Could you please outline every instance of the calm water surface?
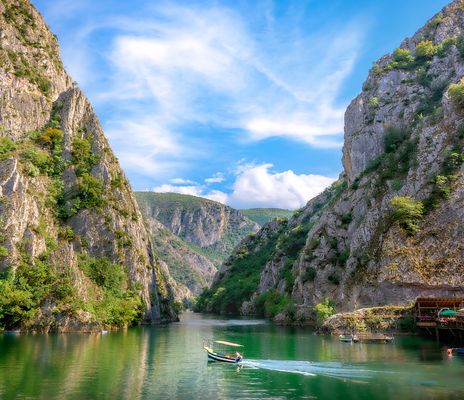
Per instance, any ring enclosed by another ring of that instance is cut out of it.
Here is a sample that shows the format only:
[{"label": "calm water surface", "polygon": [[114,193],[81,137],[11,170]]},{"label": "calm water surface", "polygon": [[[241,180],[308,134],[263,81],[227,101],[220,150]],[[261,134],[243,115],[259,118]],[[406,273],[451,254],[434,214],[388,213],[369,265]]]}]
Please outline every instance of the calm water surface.
[{"label": "calm water surface", "polygon": [[[222,319],[188,312],[183,315],[181,322],[162,327],[139,327],[106,335],[66,334],[32,335],[0,335],[0,399],[262,399],[464,399],[464,357],[447,358],[442,347],[434,342],[416,337],[397,338],[394,344],[344,344],[332,337],[316,336],[309,329],[277,327],[260,320]],[[202,348],[202,338],[229,340],[245,345],[245,360],[242,367],[219,363],[208,363]]]}]

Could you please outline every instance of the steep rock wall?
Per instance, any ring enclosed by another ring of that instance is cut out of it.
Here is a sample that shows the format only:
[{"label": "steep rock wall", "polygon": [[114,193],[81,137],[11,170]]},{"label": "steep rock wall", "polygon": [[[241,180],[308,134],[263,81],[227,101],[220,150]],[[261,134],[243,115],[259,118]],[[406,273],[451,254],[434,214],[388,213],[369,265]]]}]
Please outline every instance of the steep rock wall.
[{"label": "steep rock wall", "polygon": [[[313,199],[289,221],[286,229],[278,239],[271,259],[260,266],[261,276],[251,300],[243,303],[242,313],[286,314],[291,319],[311,318],[314,305],[326,298],[333,300],[338,310],[350,310],[361,307],[388,304],[405,304],[420,296],[464,296],[463,211],[464,111],[458,100],[450,95],[450,85],[460,82],[464,75],[464,4],[461,0],[453,2],[434,17],[411,38],[405,40],[393,54],[382,57],[372,68],[360,94],[350,104],[345,115],[345,141],[343,149],[343,171],[338,182],[319,196]],[[214,310],[215,294],[225,283],[219,278],[205,297],[204,303]],[[400,218],[395,201],[410,207]],[[240,244],[229,260],[234,264],[241,251]],[[231,270],[228,261],[216,275],[221,278],[222,270]],[[410,217],[412,209],[420,211],[418,216]]]},{"label": "steep rock wall", "polygon": [[[95,277],[95,262],[88,260],[105,260],[102,265],[114,265],[123,272],[118,302],[123,303],[124,291],[141,300],[144,321],[151,322],[176,319],[172,306],[173,296],[167,271],[162,271],[154,253],[152,244],[130,186],[107,142],[97,118],[89,102],[66,73],[60,59],[57,41],[33,6],[25,0],[1,0],[0,5],[0,131],[2,139],[0,167],[0,203],[2,251],[1,270],[8,271],[11,282],[30,265],[33,269],[46,263],[46,270],[62,282],[65,277],[75,292],[65,299],[57,301],[58,295],[52,291],[34,300],[39,303],[39,308],[30,310],[31,318],[15,321],[14,325],[29,329],[85,330],[104,325],[114,325],[109,316],[97,317],[98,312],[87,306],[110,299]],[[107,310],[110,314],[115,310],[109,306]]]}]

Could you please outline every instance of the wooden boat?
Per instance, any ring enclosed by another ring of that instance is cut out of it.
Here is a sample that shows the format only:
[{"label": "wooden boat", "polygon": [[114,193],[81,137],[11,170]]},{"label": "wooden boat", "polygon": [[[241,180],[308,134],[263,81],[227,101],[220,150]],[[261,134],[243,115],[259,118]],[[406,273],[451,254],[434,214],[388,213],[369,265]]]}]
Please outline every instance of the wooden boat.
[{"label": "wooden boat", "polygon": [[[212,342],[221,347],[217,350],[213,350],[213,345],[209,340],[204,340],[203,347],[207,354],[208,361],[216,361],[220,362],[233,363],[235,364],[243,360],[242,355],[238,352],[236,348],[243,347],[242,345],[225,341],[219,340]],[[233,348],[232,350],[228,350],[229,348]],[[216,348],[219,346],[215,346]]]},{"label": "wooden boat", "polygon": [[359,339],[356,335],[346,334],[342,334],[338,336],[339,341],[346,343],[358,342],[359,340]]}]

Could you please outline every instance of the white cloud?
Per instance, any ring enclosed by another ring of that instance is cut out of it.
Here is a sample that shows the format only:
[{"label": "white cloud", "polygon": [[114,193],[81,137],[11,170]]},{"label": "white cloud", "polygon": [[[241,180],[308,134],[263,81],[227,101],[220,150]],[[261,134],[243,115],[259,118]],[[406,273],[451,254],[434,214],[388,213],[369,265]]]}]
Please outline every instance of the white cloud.
[{"label": "white cloud", "polygon": [[179,178],[175,178],[170,180],[171,183],[174,184],[184,185],[195,184],[195,182],[191,180],[187,179]]},{"label": "white cloud", "polygon": [[302,207],[306,202],[320,193],[336,179],[320,175],[306,174],[297,175],[291,170],[283,172],[275,172],[269,171],[273,164],[263,164],[261,165],[253,165],[241,166],[236,180],[233,186],[233,191],[228,200],[228,204],[236,208],[269,207],[275,207],[289,209],[296,209]]},{"label": "white cloud", "polygon": [[228,200],[228,195],[225,193],[221,191],[217,190],[212,190],[207,193],[208,194],[201,196],[219,202],[223,204],[227,204]]},{"label": "white cloud", "polygon": [[208,184],[219,183],[223,182],[225,179],[224,174],[220,172],[216,172],[212,177],[208,178],[207,178],[203,181]]},{"label": "white cloud", "polygon": [[226,203],[228,198],[227,194],[221,191],[217,190],[205,191],[205,188],[201,186],[190,185],[188,186],[177,186],[166,184],[164,184],[159,186],[152,189],[152,191],[156,192],[169,193],[176,193],[196,196],[198,197],[202,197],[222,203]]},{"label": "white cloud", "polygon": [[[296,174],[291,170],[280,172],[271,172],[272,163],[257,165],[247,164],[239,166],[236,172],[237,176],[233,185],[233,190],[231,196],[219,190],[208,190],[207,186],[189,184],[181,185],[164,184],[151,189],[155,192],[167,192],[185,194],[211,199],[236,208],[271,207],[290,209],[297,209],[306,204],[308,200],[320,193],[336,179],[320,175],[306,174]],[[219,173],[214,175],[223,175]]]}]

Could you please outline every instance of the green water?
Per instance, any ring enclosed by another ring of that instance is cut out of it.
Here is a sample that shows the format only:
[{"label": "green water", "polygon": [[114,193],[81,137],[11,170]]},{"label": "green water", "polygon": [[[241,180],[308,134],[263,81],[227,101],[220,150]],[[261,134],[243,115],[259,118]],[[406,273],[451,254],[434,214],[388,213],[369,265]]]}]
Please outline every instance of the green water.
[{"label": "green water", "polygon": [[[126,331],[102,335],[98,334],[0,335],[0,399],[288,399],[464,399],[464,357],[447,358],[441,346],[432,341],[416,337],[397,338],[394,344],[344,344],[331,337],[313,335],[310,329],[277,327],[260,320],[219,319],[215,317],[185,313],[181,322],[166,326],[132,328]],[[201,347],[203,338],[222,339],[245,344],[245,361],[242,367],[219,363],[208,363]]]}]

